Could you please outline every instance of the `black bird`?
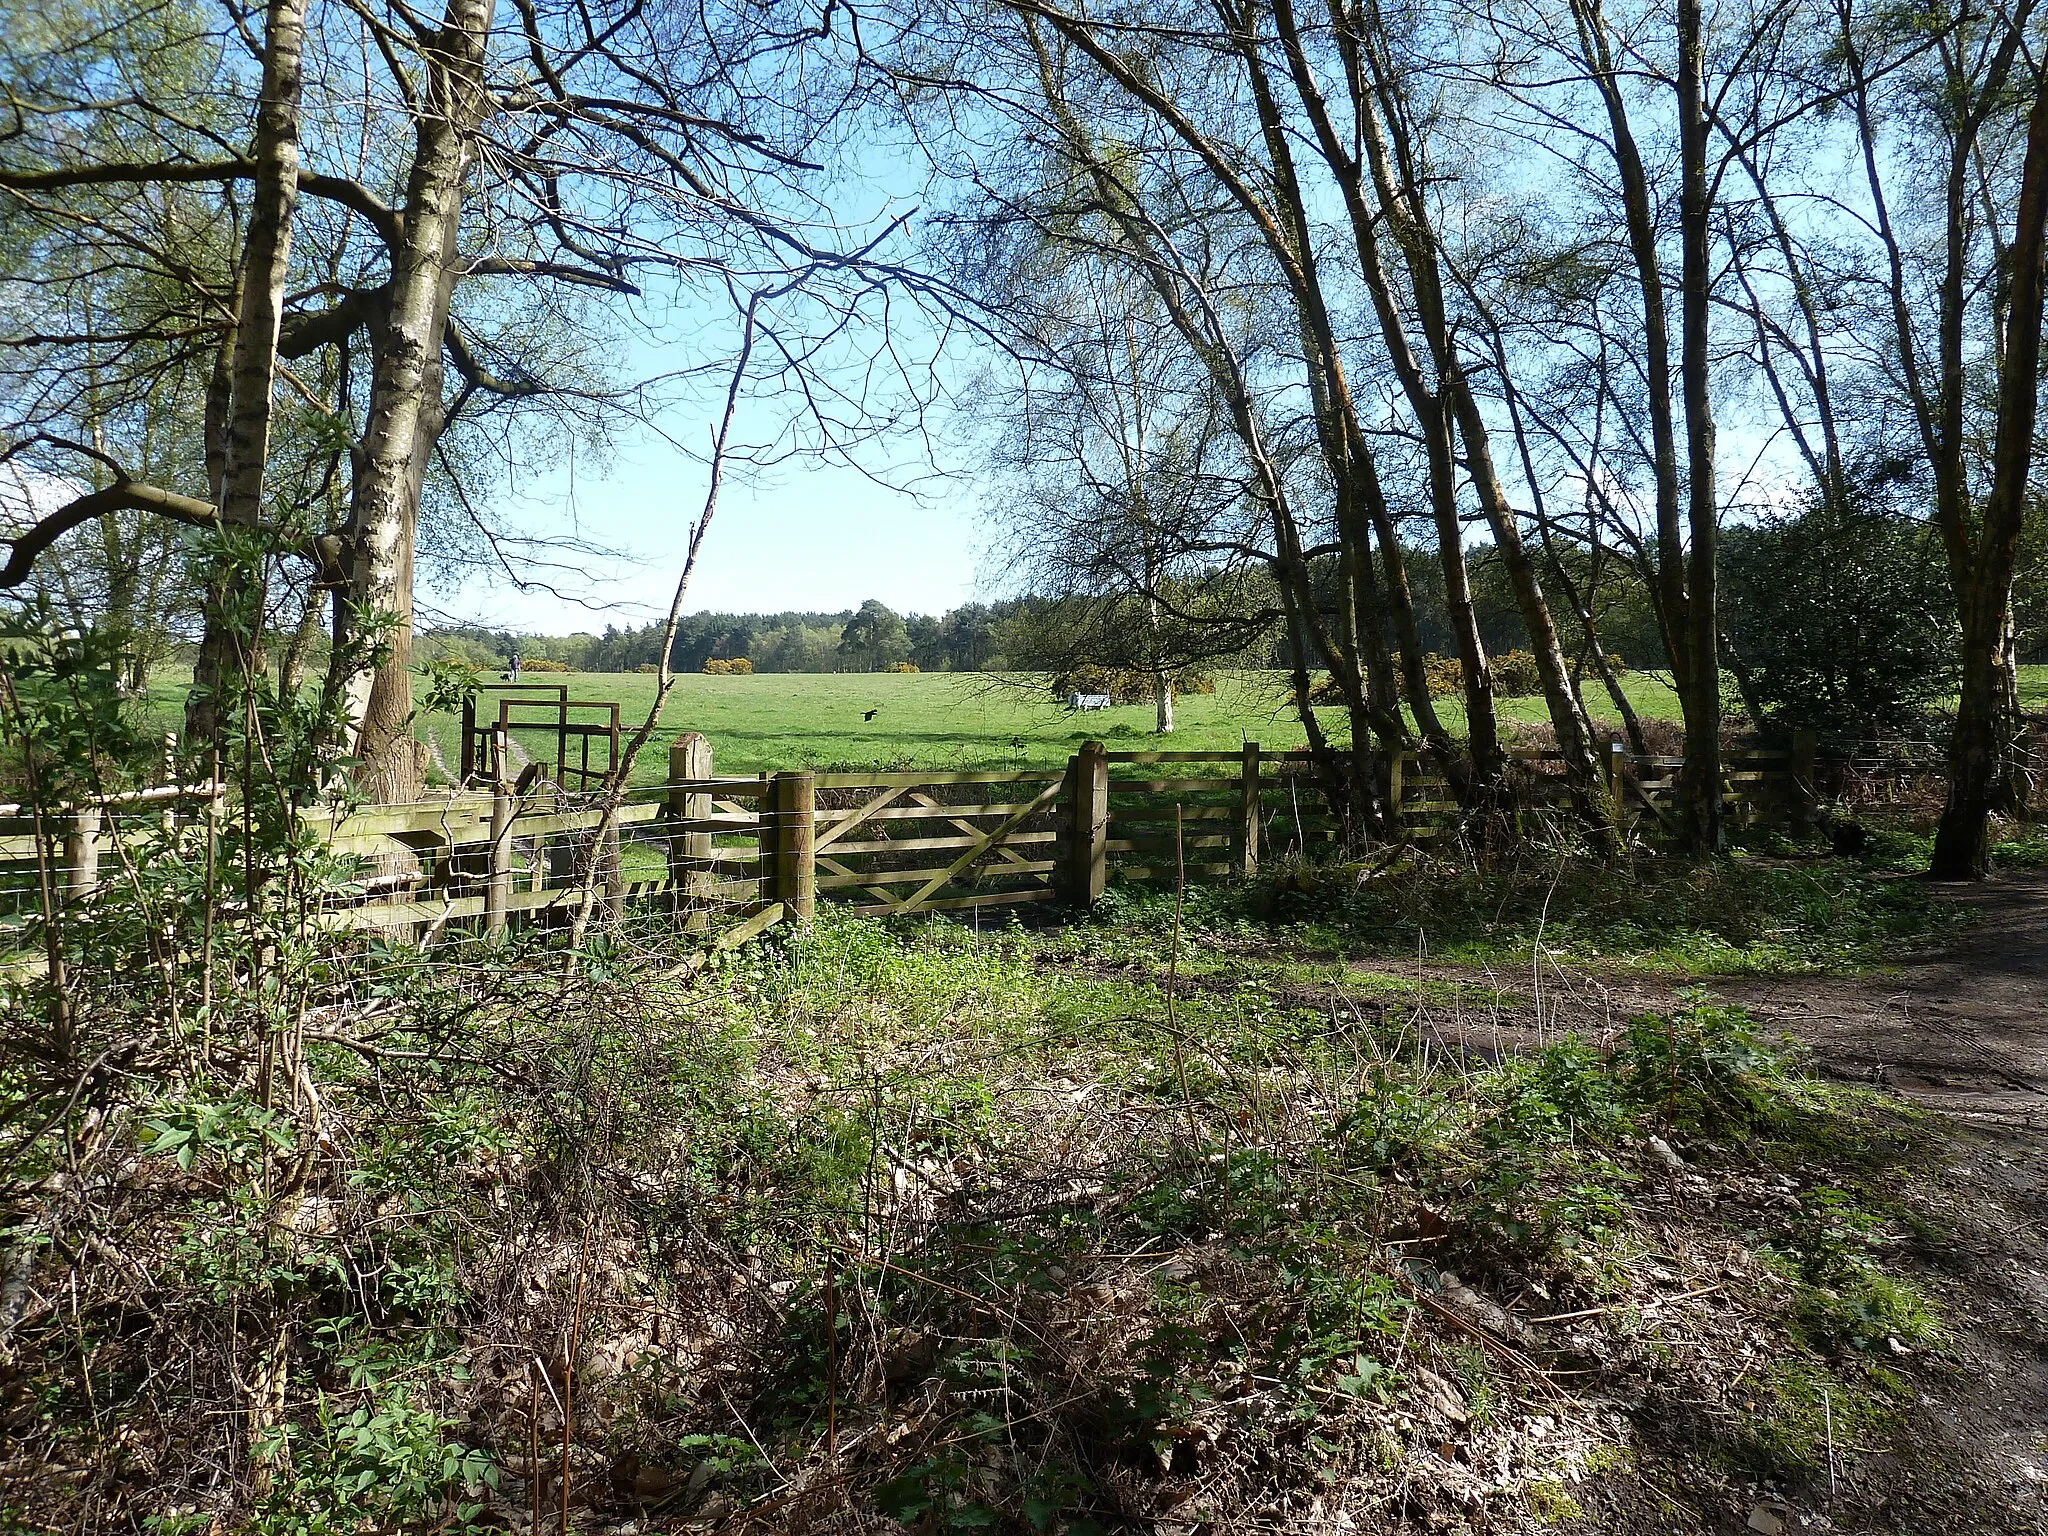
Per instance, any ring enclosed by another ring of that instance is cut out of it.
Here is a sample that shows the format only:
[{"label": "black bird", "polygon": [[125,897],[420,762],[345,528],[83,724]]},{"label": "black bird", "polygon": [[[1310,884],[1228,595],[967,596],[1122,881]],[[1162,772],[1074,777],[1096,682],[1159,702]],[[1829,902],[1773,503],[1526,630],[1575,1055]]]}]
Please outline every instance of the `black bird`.
[{"label": "black bird", "polygon": [[864,721],[871,722],[879,712],[878,708],[865,711],[863,717]]}]

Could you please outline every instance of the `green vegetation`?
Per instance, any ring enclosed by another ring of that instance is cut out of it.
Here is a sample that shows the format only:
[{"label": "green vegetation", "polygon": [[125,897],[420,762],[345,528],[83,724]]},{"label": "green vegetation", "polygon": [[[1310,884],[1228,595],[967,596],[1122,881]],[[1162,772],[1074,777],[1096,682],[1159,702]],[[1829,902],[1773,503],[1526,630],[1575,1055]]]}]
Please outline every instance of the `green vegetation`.
[{"label": "green vegetation", "polygon": [[[1650,857],[1620,865],[1559,854],[1490,870],[1457,872],[1427,858],[1392,869],[1299,866],[1258,885],[1194,887],[1185,900],[1193,920],[1247,935],[1283,924],[1288,948],[1339,957],[1527,966],[1538,946],[1550,958],[1697,975],[1834,973],[1893,963],[1912,946],[1930,944],[1952,933],[1962,919],[1921,885],[1890,870],[1846,861],[1744,857],[1700,865]],[[1172,922],[1171,894],[1123,886],[1110,892],[1114,911],[1155,930]]]},{"label": "green vegetation", "polygon": [[[253,991],[209,1018],[185,996],[128,1089],[136,1175],[104,1184],[99,1215],[147,1279],[130,1302],[30,1319],[34,1430],[108,1483],[51,1482],[37,1498],[116,1500],[159,1530],[201,1530],[213,1496],[188,1478],[132,1478],[133,1426],[209,1447],[238,1318],[257,1318],[290,1368],[261,1442],[248,1528],[281,1536],[380,1528],[482,1529],[558,1493],[560,1359],[573,1358],[576,1521],[646,1509],[710,1520],[811,1488],[914,1530],[1115,1531],[1165,1500],[1223,1522],[1342,1483],[1357,1517],[1408,1507],[1568,1524],[1603,1502],[1602,1478],[1825,1477],[1828,1438],[1881,1450],[1903,1425],[1896,1348],[1939,1349],[1938,1307],[1896,1264],[1920,1133],[1875,1096],[1822,1084],[1740,1011],[1699,993],[1597,1039],[1567,1033],[1489,1062],[1460,1040],[1471,989],[1355,967],[1390,908],[1291,876],[1188,900],[1175,926],[1156,897],[1124,896],[1088,922],[1042,930],[821,916],[727,957],[694,985],[660,980],[659,926],[600,938],[568,972],[533,949],[456,939],[448,951],[301,941],[277,951],[276,991],[323,1019],[345,998],[375,1023],[351,1034],[323,1024],[269,1091],[171,1062],[275,1004]],[[1871,895],[1838,870],[1826,913],[1777,879],[1695,895],[1702,933],[1802,912],[1816,934]],[[1512,882],[1436,873],[1430,885],[1453,933],[1524,905]],[[1578,878],[1549,884],[1550,932],[1620,933]],[[1720,1403],[1713,1435],[1678,1447],[1656,1431],[1666,1405]],[[1483,1492],[1413,1474],[1440,1447],[1498,1471]],[[115,1028],[124,994],[87,986],[82,1027]],[[1634,1429],[1592,1405],[1625,1390],[1643,1398]],[[179,890],[178,849],[154,861],[153,900]],[[55,1173],[68,1153],[45,1141],[25,1173]],[[1718,1202],[1672,1204],[1674,1191],[1704,1178]]]},{"label": "green vegetation", "polygon": [[[636,768],[636,783],[659,783],[667,770],[667,742],[682,730],[698,730],[711,737],[720,771],[747,773],[783,767],[930,768],[1050,767],[1063,764],[1082,740],[1103,739],[1115,750],[1236,750],[1248,738],[1273,751],[1304,746],[1303,730],[1286,703],[1289,680],[1282,672],[1219,673],[1216,693],[1177,700],[1177,729],[1168,739],[1155,735],[1149,700],[1082,715],[1069,713],[1035,679],[1022,674],[802,673],[679,677],[662,722]],[[567,683],[571,697],[620,701],[625,722],[638,723],[653,700],[654,678],[633,673],[571,673],[540,680]],[[1676,700],[1663,680],[1632,672],[1623,682],[1633,707],[1647,720],[1675,720]],[[183,672],[166,669],[151,689],[151,720],[158,731],[175,727],[187,683]],[[457,758],[457,717],[429,713],[419,729],[449,764]],[[2048,665],[2022,668],[2022,702],[2033,711],[2048,706]],[[1541,699],[1502,700],[1502,719],[1535,728],[1544,720]],[[1615,724],[1611,703],[1593,689],[1587,699],[1596,721]],[[1341,710],[1325,709],[1319,715],[1340,740],[1349,728]],[[1455,730],[1462,722],[1457,699],[1445,699],[1438,710]]]}]

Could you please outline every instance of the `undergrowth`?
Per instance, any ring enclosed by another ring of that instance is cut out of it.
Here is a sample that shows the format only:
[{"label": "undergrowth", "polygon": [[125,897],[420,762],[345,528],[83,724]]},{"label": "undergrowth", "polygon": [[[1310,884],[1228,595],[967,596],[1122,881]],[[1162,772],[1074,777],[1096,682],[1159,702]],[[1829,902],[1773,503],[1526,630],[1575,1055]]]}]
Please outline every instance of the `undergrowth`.
[{"label": "undergrowth", "polygon": [[[1424,861],[1389,868],[1288,866],[1241,885],[1190,888],[1183,920],[1194,929],[1250,938],[1284,928],[1289,946],[1361,958],[1430,958],[1475,964],[1526,963],[1538,946],[1548,955],[1706,976],[1854,972],[1895,962],[1902,949],[1939,942],[1964,920],[1920,883],[1855,860],[1779,860],[1741,855],[1702,863],[1650,857],[1619,864],[1569,856],[1493,869],[1455,869]],[[1172,923],[1172,895],[1126,887],[1112,891],[1106,921],[1149,929]]]}]

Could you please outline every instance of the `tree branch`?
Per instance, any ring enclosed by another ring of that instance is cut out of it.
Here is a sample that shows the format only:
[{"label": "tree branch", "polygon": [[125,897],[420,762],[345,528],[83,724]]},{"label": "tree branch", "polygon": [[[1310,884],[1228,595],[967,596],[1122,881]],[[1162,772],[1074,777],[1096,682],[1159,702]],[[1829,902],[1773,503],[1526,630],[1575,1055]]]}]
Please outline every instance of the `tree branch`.
[{"label": "tree branch", "polygon": [[213,503],[121,477],[110,487],[80,497],[42,519],[22,533],[4,540],[10,547],[9,559],[0,568],[0,589],[17,587],[29,577],[36,559],[68,531],[103,515],[124,510],[147,511],[193,527],[217,528],[220,517]]}]

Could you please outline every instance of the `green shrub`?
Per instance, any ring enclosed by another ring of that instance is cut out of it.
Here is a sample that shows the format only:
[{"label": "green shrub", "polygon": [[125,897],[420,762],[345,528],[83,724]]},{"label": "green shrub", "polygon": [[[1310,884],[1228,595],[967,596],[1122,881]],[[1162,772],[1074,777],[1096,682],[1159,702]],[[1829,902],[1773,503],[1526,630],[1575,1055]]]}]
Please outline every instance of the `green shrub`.
[{"label": "green shrub", "polygon": [[1542,693],[1542,681],[1536,658],[1529,652],[1513,648],[1491,658],[1490,669],[1496,693],[1500,697],[1512,698],[1533,696]]},{"label": "green shrub", "polygon": [[1630,1022],[1615,1061],[1629,1099],[1638,1107],[1658,1113],[1670,1124],[1706,1130],[1739,1128],[1769,1117],[1776,1106],[1770,1089],[1784,1076],[1784,1060],[1764,1043],[1745,1009],[1711,1002],[1702,991],[1684,993],[1685,1005],[1670,1015],[1642,1014]]},{"label": "green shrub", "polygon": [[1816,509],[1782,520],[1731,532],[1723,551],[1725,625],[1734,651],[1748,670],[1748,691],[1779,728],[1812,728],[1830,737],[1858,740],[1921,729],[1953,687],[1955,611],[1944,563],[1926,526],[1882,511]]}]

